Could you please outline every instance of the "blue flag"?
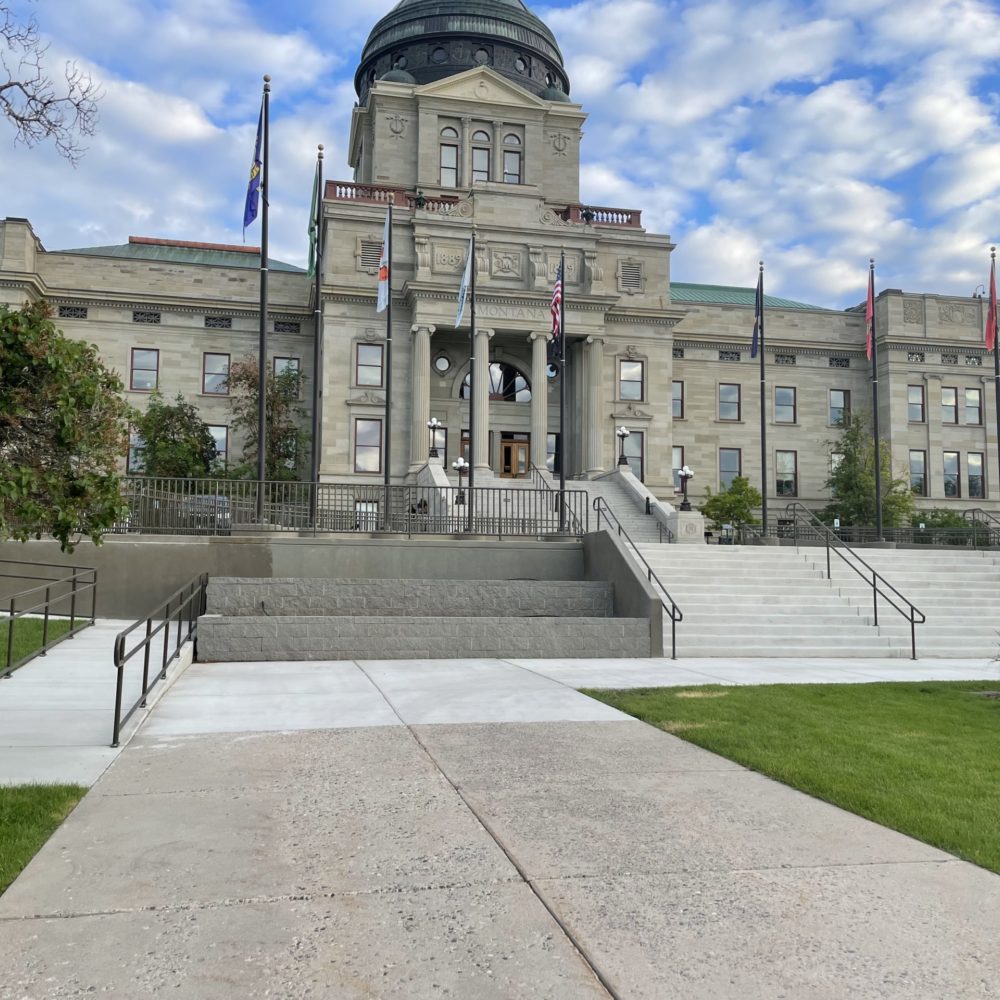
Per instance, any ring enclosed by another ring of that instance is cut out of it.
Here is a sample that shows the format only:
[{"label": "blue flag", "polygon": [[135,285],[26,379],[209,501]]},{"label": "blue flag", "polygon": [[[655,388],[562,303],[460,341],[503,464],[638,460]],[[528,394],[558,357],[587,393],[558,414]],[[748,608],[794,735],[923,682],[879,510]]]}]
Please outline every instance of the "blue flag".
[{"label": "blue flag", "polygon": [[243,227],[244,231],[256,219],[258,212],[262,169],[261,154],[263,115],[263,102],[258,123],[254,156],[250,172],[245,204]]},{"label": "blue flag", "polygon": [[764,328],[764,303],[763,280],[763,269],[760,270],[756,294],[755,307],[755,317],[752,337],[751,354],[751,358],[755,358],[758,352],[759,340],[763,336]]}]

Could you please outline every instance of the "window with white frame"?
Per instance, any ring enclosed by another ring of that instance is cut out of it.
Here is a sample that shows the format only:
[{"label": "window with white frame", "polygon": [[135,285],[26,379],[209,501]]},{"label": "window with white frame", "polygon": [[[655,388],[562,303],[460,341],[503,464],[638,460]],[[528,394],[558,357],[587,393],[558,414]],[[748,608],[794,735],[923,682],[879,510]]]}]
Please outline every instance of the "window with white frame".
[{"label": "window with white frame", "polygon": [[355,426],[354,457],[354,471],[358,473],[378,473],[382,471],[382,420],[373,418],[356,418],[354,422]]},{"label": "window with white frame", "polygon": [[455,128],[448,126],[440,131],[440,186],[455,188],[459,183],[459,133]]},{"label": "window with white frame", "polygon": [[488,182],[491,178],[492,140],[490,135],[487,131],[480,129],[473,132],[472,137],[472,182]]},{"label": "window with white frame", "polygon": [[523,176],[523,163],[521,138],[516,133],[508,133],[504,136],[503,147],[503,182],[509,184],[521,184]]}]

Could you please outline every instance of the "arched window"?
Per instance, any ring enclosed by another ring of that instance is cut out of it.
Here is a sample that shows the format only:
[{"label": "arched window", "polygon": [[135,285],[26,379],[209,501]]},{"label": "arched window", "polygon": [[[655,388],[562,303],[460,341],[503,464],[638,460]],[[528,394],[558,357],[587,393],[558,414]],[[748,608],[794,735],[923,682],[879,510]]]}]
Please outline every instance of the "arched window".
[{"label": "arched window", "polygon": [[440,136],[442,141],[440,147],[440,182],[442,187],[457,187],[459,182],[458,166],[459,162],[459,133],[455,128],[448,126],[441,129]]},{"label": "arched window", "polygon": [[504,136],[503,165],[503,182],[511,184],[521,184],[523,177],[523,162],[520,137],[514,133],[509,133]]},{"label": "arched window", "polygon": [[[526,376],[517,368],[507,362],[495,362],[490,364],[490,400],[523,403],[530,403],[532,396],[531,386]],[[471,392],[471,376],[467,374],[462,386],[461,399],[469,399]]]},{"label": "arched window", "polygon": [[472,182],[487,182],[491,179],[490,172],[492,141],[489,133],[481,129],[475,131],[472,135]]}]

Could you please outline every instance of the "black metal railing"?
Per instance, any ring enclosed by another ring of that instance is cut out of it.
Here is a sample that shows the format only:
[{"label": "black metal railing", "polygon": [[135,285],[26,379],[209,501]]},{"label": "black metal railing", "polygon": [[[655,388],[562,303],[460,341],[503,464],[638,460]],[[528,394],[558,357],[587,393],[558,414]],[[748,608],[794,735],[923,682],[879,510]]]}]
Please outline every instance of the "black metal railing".
[{"label": "black metal railing", "polygon": [[[962,511],[963,516],[969,524],[972,534],[972,546],[979,548],[991,548],[1000,546],[1000,519],[993,514],[980,508],[975,508]],[[977,543],[980,539],[985,539],[982,545]]]},{"label": "black metal railing", "polygon": [[[52,647],[94,624],[96,611],[97,569],[90,567],[76,567],[68,565],[0,559],[0,579],[32,582],[36,585],[3,597],[0,603],[0,625],[7,623],[0,656],[0,679],[5,679],[36,656],[44,656]],[[24,634],[27,621],[42,621],[41,643],[16,660],[14,654],[16,636],[19,630]],[[55,621],[68,623],[68,628],[50,636],[50,624]],[[89,613],[79,610],[81,600],[85,610],[89,605]]]},{"label": "black metal railing", "polygon": [[626,540],[635,556],[641,563],[646,572],[648,582],[656,584],[661,593],[661,602],[671,622],[671,658],[676,660],[676,627],[678,622],[683,621],[683,614],[663,583],[644,557],[631,537],[602,497],[596,497],[593,501],[593,508],[597,516],[596,528],[600,531],[602,515],[610,523],[614,523],[618,536]]},{"label": "black metal railing", "polygon": [[[166,679],[168,666],[179,657],[183,645],[196,636],[198,616],[205,614],[208,574],[201,574],[173,594],[145,618],[138,621],[117,635],[114,648],[114,662],[117,674],[112,747],[119,747],[121,729],[138,709],[146,707],[149,692],[161,681]],[[126,664],[142,652],[142,672],[141,693],[132,706],[123,714],[124,681]],[[153,642],[162,635],[156,655],[158,662],[153,665]],[[128,640],[137,630],[141,630],[139,639],[128,649]]]},{"label": "black metal railing", "polygon": [[244,533],[305,533],[352,532],[422,534],[452,534],[463,532],[500,537],[558,534],[584,534],[588,529],[588,498],[585,490],[558,492],[546,489],[415,486],[282,482],[264,483],[263,518],[257,517],[257,482],[131,477],[123,481],[123,493],[129,511],[115,527],[116,532],[225,535]]},{"label": "black metal railing", "polygon": [[[579,537],[586,533],[587,528],[581,521],[577,513],[578,505],[574,502],[566,502],[565,497],[570,497],[571,493],[584,491],[566,491],[564,495],[552,485],[533,462],[530,467],[532,481],[535,485],[537,490],[545,492],[549,495],[554,511],[562,509],[565,513],[565,518],[560,520],[560,528],[563,532],[575,535]],[[585,498],[583,510],[588,511],[587,501]],[[560,507],[560,500],[561,494],[564,498]]]},{"label": "black metal railing", "polygon": [[[969,524],[950,527],[929,527],[921,528],[917,525],[896,527],[883,527],[880,535],[874,526],[826,526],[838,539],[848,544],[864,545],[880,542],[891,542],[898,545],[940,547],[963,547],[977,550],[1000,547],[1000,521],[995,526],[981,520],[969,518]],[[742,544],[760,544],[764,537],[790,541],[796,544],[824,544],[824,533],[798,519],[786,517],[769,524],[766,531],[759,525],[742,527],[736,534],[736,541]]]},{"label": "black metal railing", "polygon": [[[849,544],[832,529],[819,520],[815,514],[799,502],[793,502],[785,507],[785,528],[793,529],[793,534],[785,537],[808,537],[821,542],[825,546],[827,579],[832,581],[831,562],[831,551],[872,589],[873,623],[876,628],[879,624],[879,601],[880,597],[909,622],[911,638],[911,658],[917,660],[915,633],[915,625],[924,623],[926,619],[923,613],[852,549]],[[794,534],[798,522],[798,536]]]}]

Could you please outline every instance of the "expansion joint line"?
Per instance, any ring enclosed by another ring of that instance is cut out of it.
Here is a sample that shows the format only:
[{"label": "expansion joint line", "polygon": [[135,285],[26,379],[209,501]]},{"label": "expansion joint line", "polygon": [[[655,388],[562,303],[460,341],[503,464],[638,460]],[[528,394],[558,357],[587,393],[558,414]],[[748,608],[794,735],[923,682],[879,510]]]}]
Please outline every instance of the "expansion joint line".
[{"label": "expansion joint line", "polygon": [[411,724],[407,723],[400,715],[385,692],[358,661],[354,661],[391,708],[393,712],[434,767],[442,776],[472,815],[506,857],[521,879],[557,925],[564,936],[611,1000],[623,1000],[598,967],[589,952],[566,925],[559,914],[542,894],[514,855],[488,821],[476,808],[442,766]]}]

